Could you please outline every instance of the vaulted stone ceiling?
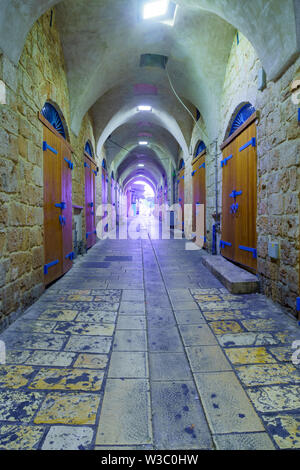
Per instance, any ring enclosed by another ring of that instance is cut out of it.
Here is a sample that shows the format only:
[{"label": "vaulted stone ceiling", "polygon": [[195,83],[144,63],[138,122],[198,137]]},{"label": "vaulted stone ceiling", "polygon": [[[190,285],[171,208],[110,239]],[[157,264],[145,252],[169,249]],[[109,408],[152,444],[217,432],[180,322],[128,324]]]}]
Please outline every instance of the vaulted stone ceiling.
[{"label": "vaulted stone ceiling", "polygon": [[[276,79],[290,62],[299,54],[300,35],[299,18],[300,2],[296,0],[257,0],[246,1],[228,0],[175,0],[178,5],[174,27],[154,21],[141,21],[138,17],[139,0],[1,0],[0,25],[0,47],[14,63],[18,62],[28,32],[39,16],[51,7],[55,7],[66,63],[70,95],[72,130],[78,134],[83,116],[90,109],[92,113],[98,145],[98,154],[109,136],[130,152],[110,148],[108,154],[109,163],[114,162],[115,171],[120,163],[125,173],[124,160],[132,166],[131,151],[135,149],[139,132],[151,132],[149,155],[166,170],[166,158],[175,166],[179,157],[179,149],[186,155],[192,128],[192,120],[175,97],[170,87],[166,71],[158,68],[143,68],[139,67],[140,55],[146,53],[163,54],[169,57],[167,69],[177,92],[193,114],[196,106],[202,115],[209,137],[214,139],[216,131],[216,123],[227,61],[235,32],[238,28],[248,39],[256,50],[269,79]],[[135,95],[134,85],[141,83],[153,84],[157,89],[157,94]],[[145,117],[136,112],[137,105],[146,103],[153,107],[153,111]],[[151,171],[155,179],[155,167],[154,163]]]}]

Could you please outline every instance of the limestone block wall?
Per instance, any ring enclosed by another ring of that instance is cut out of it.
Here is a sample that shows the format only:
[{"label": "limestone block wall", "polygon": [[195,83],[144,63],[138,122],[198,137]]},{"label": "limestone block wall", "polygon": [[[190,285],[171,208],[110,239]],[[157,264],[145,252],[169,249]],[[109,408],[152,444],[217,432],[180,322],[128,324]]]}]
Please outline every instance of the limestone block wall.
[{"label": "limestone block wall", "polygon": [[[86,140],[90,139],[95,149],[92,120],[89,115],[85,115],[79,135],[75,136],[70,129],[70,116],[69,95],[63,54],[58,31],[55,24],[55,14],[50,25],[50,13],[46,13],[37,21],[28,35],[18,66],[13,65],[4,54],[0,55],[0,79],[5,85],[5,101],[2,96],[0,107],[0,284],[0,326],[11,320],[39,297],[43,290],[43,266],[44,262],[43,237],[43,154],[42,150],[43,126],[37,116],[46,100],[50,100],[63,114],[68,131],[68,139],[73,148],[74,169],[72,173],[73,182],[73,203],[84,207],[84,178],[83,151]],[[83,233],[85,233],[85,221],[83,216]]]}]

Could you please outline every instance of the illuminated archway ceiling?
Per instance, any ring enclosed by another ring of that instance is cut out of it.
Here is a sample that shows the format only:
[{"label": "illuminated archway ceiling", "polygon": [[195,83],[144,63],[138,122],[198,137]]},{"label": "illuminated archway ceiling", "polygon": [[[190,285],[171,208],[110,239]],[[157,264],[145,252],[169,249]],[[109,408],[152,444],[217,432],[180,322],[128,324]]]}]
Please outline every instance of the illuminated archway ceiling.
[{"label": "illuminated archway ceiling", "polygon": [[141,69],[139,65],[140,55],[144,53],[164,54],[169,57],[168,69],[176,90],[181,97],[198,108],[203,117],[209,136],[214,138],[216,131],[216,121],[227,61],[236,29],[240,30],[254,46],[270,80],[276,79],[299,54],[300,37],[299,18],[300,2],[292,0],[253,0],[249,1],[225,0],[175,0],[179,6],[174,27],[159,23],[139,21],[137,17],[138,0],[62,0],[1,0],[0,21],[0,47],[14,63],[18,63],[28,32],[39,16],[51,7],[55,7],[55,19],[59,28],[65,57],[71,105],[72,131],[79,133],[81,121],[86,112],[91,109],[98,139],[108,131],[104,140],[132,117],[137,97],[132,95],[133,85],[140,83],[148,83],[157,86],[158,96],[148,96],[149,103],[155,107],[156,124],[166,128],[169,133],[169,140],[157,132],[157,146],[173,155],[174,138],[185,154],[191,130],[191,120],[171,92],[165,70],[150,68]]}]

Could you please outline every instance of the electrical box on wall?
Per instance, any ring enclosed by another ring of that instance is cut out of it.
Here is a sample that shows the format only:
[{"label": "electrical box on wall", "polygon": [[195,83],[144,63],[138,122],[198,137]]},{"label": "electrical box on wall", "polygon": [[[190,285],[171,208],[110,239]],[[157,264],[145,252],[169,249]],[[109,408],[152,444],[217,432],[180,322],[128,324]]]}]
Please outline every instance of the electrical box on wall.
[{"label": "electrical box on wall", "polygon": [[269,242],[268,245],[268,255],[273,259],[279,259],[279,243],[277,242]]}]

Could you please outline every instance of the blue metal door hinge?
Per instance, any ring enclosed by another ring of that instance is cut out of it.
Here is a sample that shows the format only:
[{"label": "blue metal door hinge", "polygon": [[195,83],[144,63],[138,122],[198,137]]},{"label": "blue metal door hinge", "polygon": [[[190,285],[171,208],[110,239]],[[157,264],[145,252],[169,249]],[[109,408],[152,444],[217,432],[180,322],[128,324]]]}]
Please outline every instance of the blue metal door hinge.
[{"label": "blue metal door hinge", "polygon": [[299,313],[300,311],[300,298],[299,296],[296,300],[296,309]]},{"label": "blue metal door hinge", "polygon": [[49,149],[52,152],[57,155],[58,153],[58,151],[54,149],[54,148],[49,145],[48,145],[46,141],[43,141],[43,151],[45,151]]},{"label": "blue metal door hinge", "polygon": [[71,252],[65,256],[66,259],[70,258],[68,259],[72,260],[74,259],[74,252],[73,251]]},{"label": "blue metal door hinge", "polygon": [[193,175],[195,174],[197,170],[194,170],[191,174],[191,176],[195,176]]},{"label": "blue metal door hinge", "polygon": [[84,167],[86,167],[90,168],[90,165],[88,163],[84,162]]},{"label": "blue metal door hinge", "polygon": [[205,161],[203,164],[199,166],[199,169],[204,168],[205,168]]},{"label": "blue metal door hinge", "polygon": [[66,203],[64,202],[59,203],[55,204],[55,207],[63,209],[67,208],[66,207]]},{"label": "blue metal door hinge", "polygon": [[243,193],[241,192],[243,191],[239,191],[233,190],[231,194],[230,193],[229,197],[235,198]]},{"label": "blue metal door hinge", "polygon": [[59,263],[59,260],[54,260],[56,261],[53,261],[49,263],[44,265],[44,274],[48,274],[48,268],[49,268]]},{"label": "blue metal door hinge", "polygon": [[254,136],[251,140],[241,147],[240,146],[239,152],[240,152],[247,148],[251,145],[252,147],[256,147],[256,139]]},{"label": "blue metal door hinge", "polygon": [[235,214],[237,211],[239,206],[237,202],[236,204],[232,204],[230,209],[230,213]]},{"label": "blue metal door hinge", "polygon": [[255,259],[257,258],[257,250],[254,248],[243,246],[240,245],[239,248],[240,249],[244,251],[252,252],[254,260]]},{"label": "blue metal door hinge", "polygon": [[60,223],[61,225],[65,225],[66,223],[66,218],[65,217],[60,215],[59,218]]},{"label": "blue metal door hinge", "polygon": [[92,203],[91,201],[88,205],[91,207],[95,206],[94,205],[93,201]]},{"label": "blue metal door hinge", "polygon": [[223,249],[227,246],[232,246],[232,244],[228,242],[226,242],[222,240],[220,240],[220,248],[224,248]]},{"label": "blue metal door hinge", "polygon": [[221,162],[221,167],[225,167],[223,166],[227,165],[227,161],[231,159],[233,156],[232,154],[230,155],[223,160]]},{"label": "blue metal door hinge", "polygon": [[70,169],[73,170],[74,166],[74,165],[71,161],[66,158],[63,159],[67,162]]},{"label": "blue metal door hinge", "polygon": [[96,177],[97,175],[97,171],[93,170],[92,170],[95,175]]}]

